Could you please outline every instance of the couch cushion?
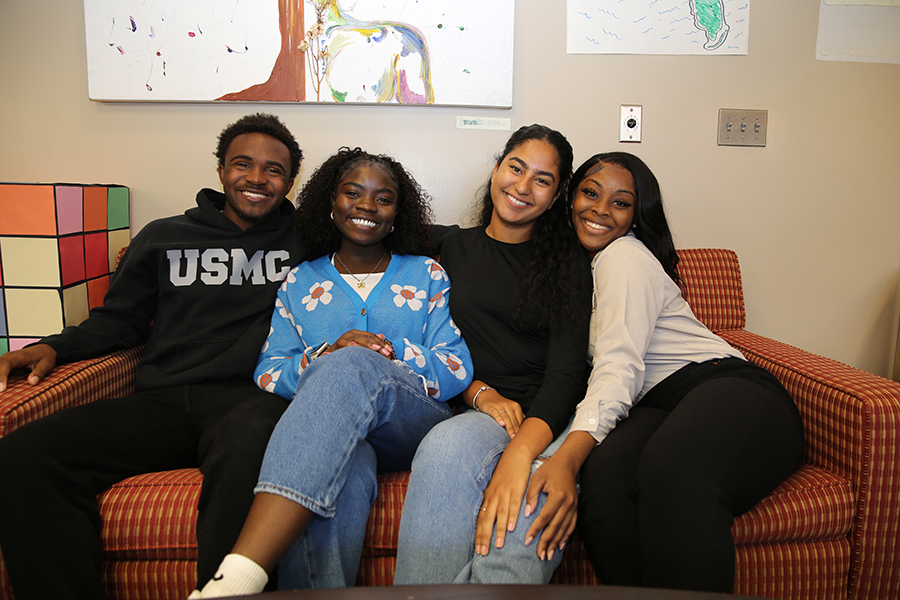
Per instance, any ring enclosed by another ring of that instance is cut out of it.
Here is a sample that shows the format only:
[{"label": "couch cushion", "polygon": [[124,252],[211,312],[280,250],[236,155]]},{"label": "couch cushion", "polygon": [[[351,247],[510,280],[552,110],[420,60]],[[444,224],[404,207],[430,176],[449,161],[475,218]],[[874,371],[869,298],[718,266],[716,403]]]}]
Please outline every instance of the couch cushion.
[{"label": "couch cushion", "polygon": [[101,535],[105,560],[161,560],[196,559],[196,538],[197,504],[203,475],[196,469],[183,469],[135,476],[118,483],[99,496],[99,500],[103,521]]},{"label": "couch cushion", "polygon": [[[196,556],[196,509],[202,477],[195,468],[133,477],[117,484],[99,497],[104,518],[102,534],[106,560],[126,561],[159,560],[194,560]],[[848,481],[821,469],[804,465],[750,512],[736,519],[733,530],[740,557],[742,551],[759,554],[756,561],[746,568],[754,572],[773,561],[780,565],[786,553],[793,552],[806,557],[811,551],[805,541],[834,540],[835,552],[849,553],[846,540],[853,513],[853,497]],[[396,552],[399,522],[409,473],[379,474],[379,494],[367,524],[359,582],[369,585],[387,585],[391,583]],[[580,541],[575,537],[566,549],[566,561],[554,578],[555,583],[588,584],[596,582]],[[116,579],[118,585],[124,585],[129,567],[122,565]]]},{"label": "couch cushion", "polygon": [[[816,467],[804,465],[752,510],[737,519],[732,529],[737,545],[787,541],[800,541],[842,538],[850,531],[854,498],[848,481]],[[395,553],[400,516],[408,479],[408,473],[379,474],[379,495],[368,523],[364,547],[364,556],[374,556]]]},{"label": "couch cushion", "polygon": [[680,261],[677,268],[682,280],[682,293],[699,320],[714,332],[731,329],[743,329],[746,322],[740,267],[736,253],[730,250],[720,249],[689,249],[677,251]]},{"label": "couch cushion", "polygon": [[[838,599],[832,592],[839,590],[849,564],[849,545],[847,539],[853,511],[853,498],[849,482],[831,473],[805,464],[751,511],[736,519],[732,530],[736,541],[739,570],[736,581],[736,591],[779,598],[786,587],[814,590],[804,597]],[[379,475],[379,495],[368,523],[358,583],[365,585],[390,585],[392,581],[400,513],[406,492],[408,473],[392,473]],[[592,585],[598,582],[580,540],[575,536],[566,547],[563,562],[552,578],[553,583],[572,585]],[[814,569],[802,568],[813,563],[819,566]],[[779,569],[782,577],[772,576]]]},{"label": "couch cushion", "polygon": [[778,487],[749,512],[737,518],[732,528],[736,545],[834,539],[845,539],[851,527],[855,501],[849,481],[819,468],[804,464],[789,478]]}]

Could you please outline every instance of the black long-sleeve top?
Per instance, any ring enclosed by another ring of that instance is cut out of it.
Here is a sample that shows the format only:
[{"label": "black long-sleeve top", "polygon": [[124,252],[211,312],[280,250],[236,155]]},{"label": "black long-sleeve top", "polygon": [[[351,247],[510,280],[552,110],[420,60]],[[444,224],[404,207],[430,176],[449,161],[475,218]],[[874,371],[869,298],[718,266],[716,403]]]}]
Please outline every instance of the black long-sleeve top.
[{"label": "black long-sleeve top", "polygon": [[[481,227],[469,229],[451,229],[443,239],[439,260],[449,274],[453,288],[449,299],[452,318],[460,329],[472,354],[475,378],[493,387],[502,395],[519,403],[527,417],[537,417],[546,422],[556,437],[564,430],[584,394],[588,337],[588,324],[573,331],[555,333],[532,331],[513,323],[512,308],[516,286],[528,258],[530,242],[508,244],[491,239]],[[553,306],[533,307],[535,311],[554,310]]]}]

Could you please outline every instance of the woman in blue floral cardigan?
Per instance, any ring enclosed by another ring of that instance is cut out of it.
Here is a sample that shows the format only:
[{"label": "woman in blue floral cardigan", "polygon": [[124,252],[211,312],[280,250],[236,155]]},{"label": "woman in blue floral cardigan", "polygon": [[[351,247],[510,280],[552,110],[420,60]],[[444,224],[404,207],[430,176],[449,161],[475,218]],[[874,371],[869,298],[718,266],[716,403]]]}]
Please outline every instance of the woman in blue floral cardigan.
[{"label": "woman in blue floral cardigan", "polygon": [[440,265],[423,255],[430,253],[430,210],[424,193],[396,160],[344,148],[319,167],[298,197],[297,230],[314,259],[293,269],[278,294],[270,332],[254,374],[259,386],[292,400],[270,440],[251,511],[235,547],[223,562],[214,578],[192,596],[201,598],[262,592],[271,570],[280,562],[279,588],[308,588],[352,586],[355,582],[369,510],[377,491],[376,472],[408,469],[420,440],[433,426],[452,415],[445,401],[463,391],[473,379],[470,353],[450,317],[447,299],[451,283]]}]

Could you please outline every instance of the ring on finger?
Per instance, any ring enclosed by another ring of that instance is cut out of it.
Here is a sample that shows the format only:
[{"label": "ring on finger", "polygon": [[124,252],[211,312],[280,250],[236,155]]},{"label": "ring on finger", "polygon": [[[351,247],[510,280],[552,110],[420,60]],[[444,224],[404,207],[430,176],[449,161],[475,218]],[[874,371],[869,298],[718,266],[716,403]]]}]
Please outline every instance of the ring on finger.
[{"label": "ring on finger", "polygon": [[508,411],[504,411],[502,410],[497,413],[499,414],[503,414],[507,412]]}]

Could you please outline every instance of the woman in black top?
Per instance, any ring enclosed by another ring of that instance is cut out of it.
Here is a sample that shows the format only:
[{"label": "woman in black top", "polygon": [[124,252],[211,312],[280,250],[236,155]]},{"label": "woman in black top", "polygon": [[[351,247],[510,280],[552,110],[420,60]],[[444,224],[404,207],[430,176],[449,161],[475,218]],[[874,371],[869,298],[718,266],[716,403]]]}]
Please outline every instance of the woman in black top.
[{"label": "woman in black top", "polygon": [[475,380],[461,396],[469,410],[435,427],[422,442],[414,460],[401,523],[395,584],[454,583],[547,583],[562,557],[558,549],[571,523],[552,522],[544,532],[554,537],[549,550],[539,556],[525,533],[544,504],[557,502],[553,489],[544,489],[536,506],[526,506],[523,500],[531,474],[562,438],[579,400],[583,397],[591,285],[587,258],[566,222],[563,196],[572,168],[572,148],[560,133],[538,124],[515,131],[495,165],[482,202],[478,227],[450,232],[442,245],[441,262],[454,282],[450,302],[452,317],[463,333],[473,357]]}]

